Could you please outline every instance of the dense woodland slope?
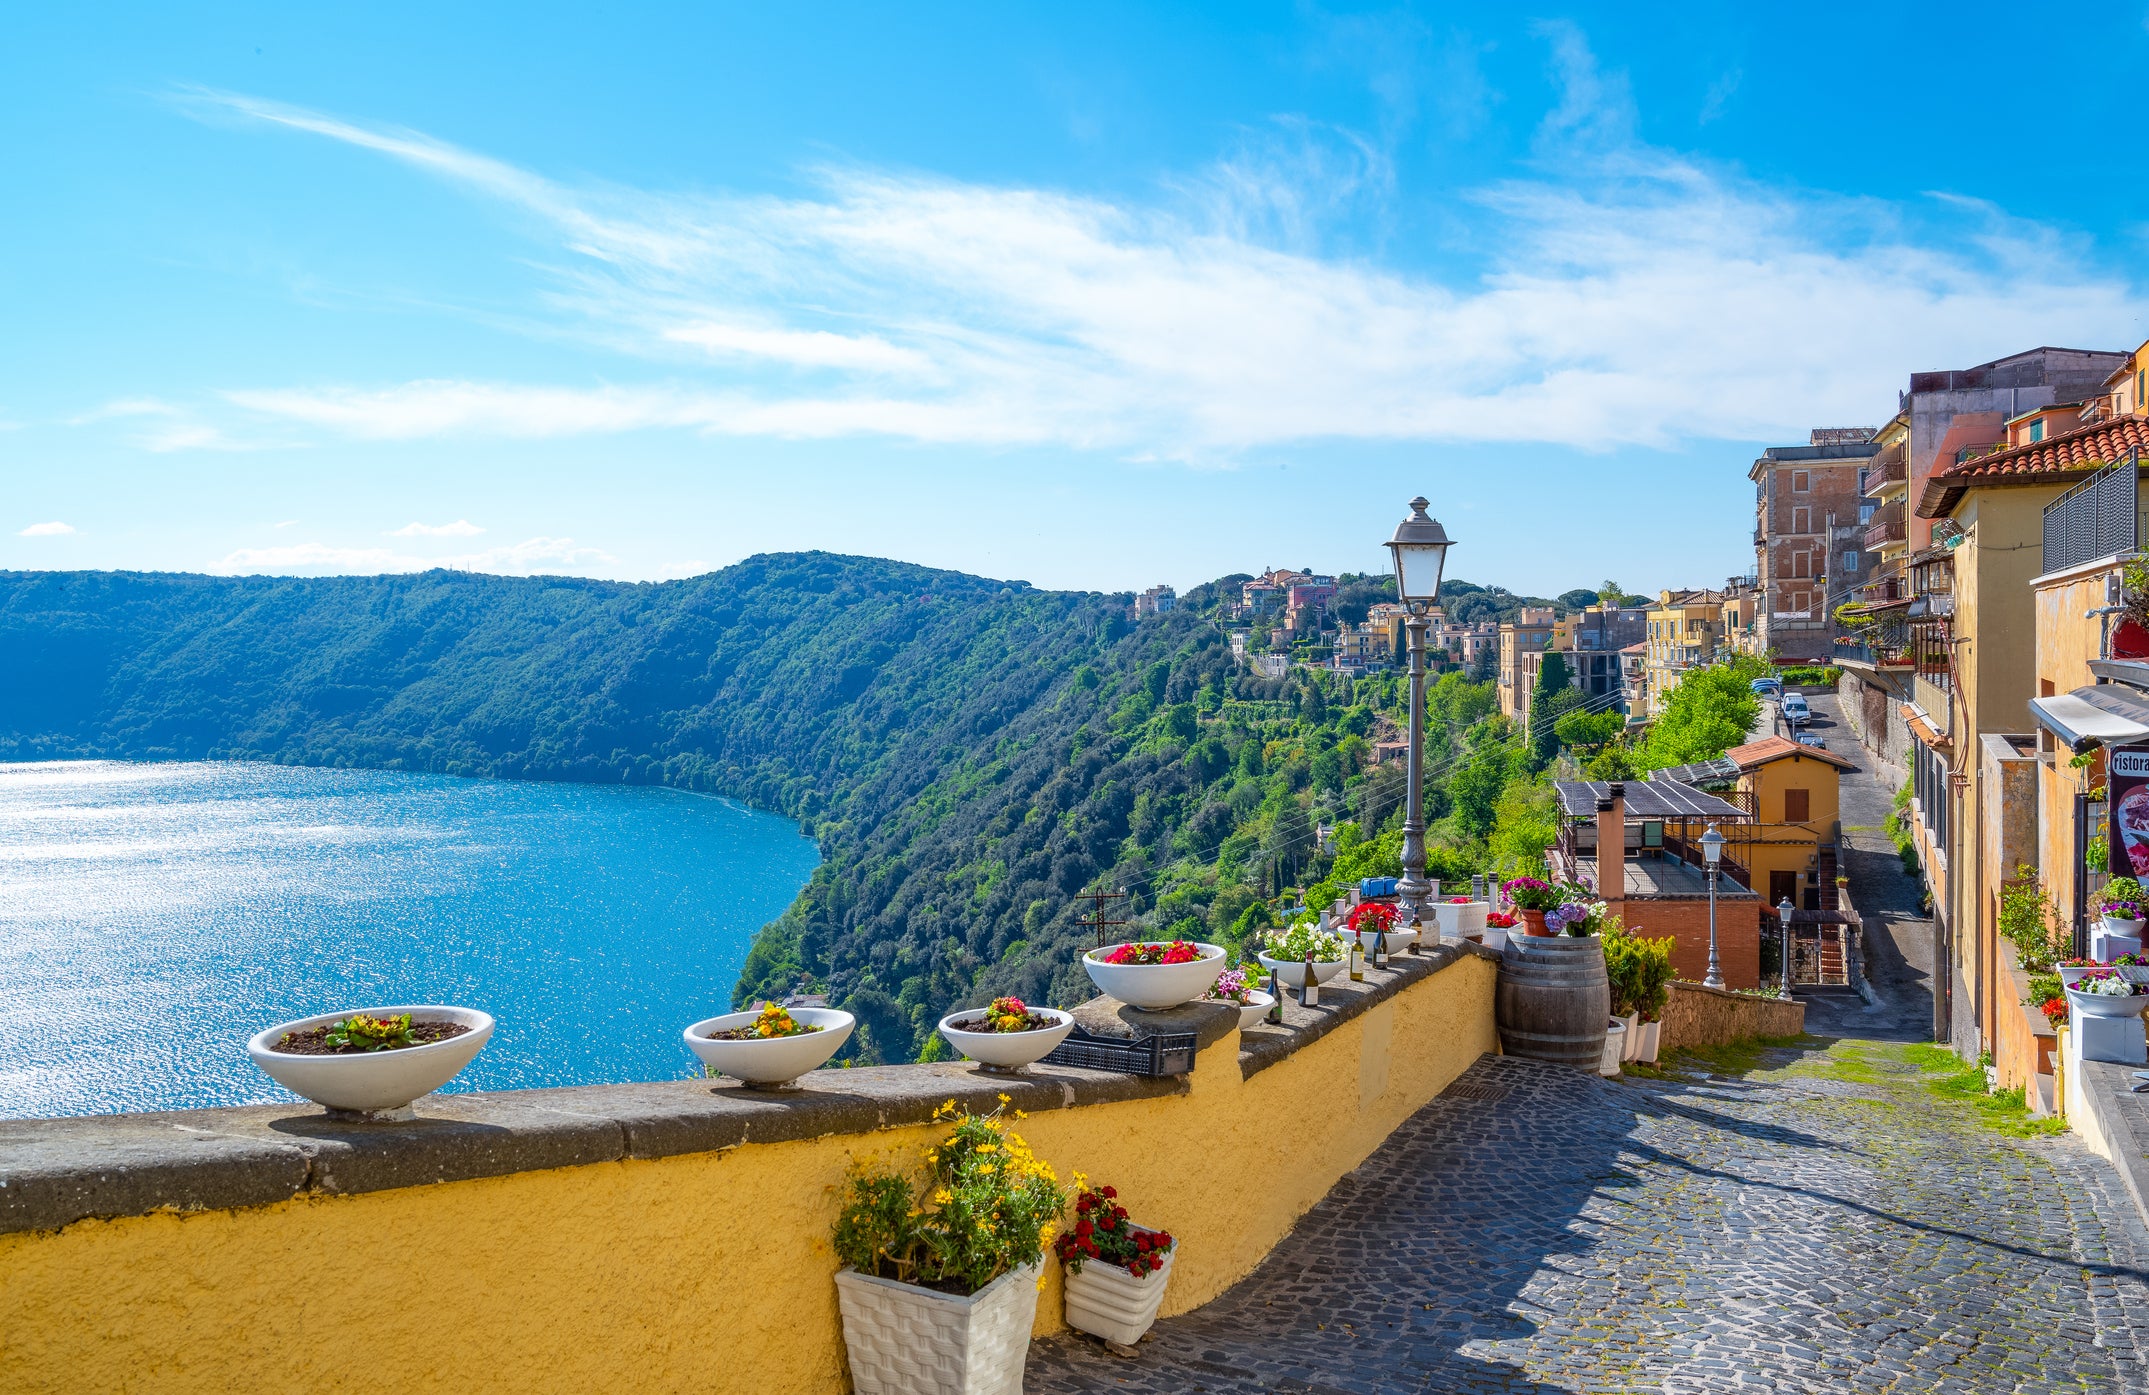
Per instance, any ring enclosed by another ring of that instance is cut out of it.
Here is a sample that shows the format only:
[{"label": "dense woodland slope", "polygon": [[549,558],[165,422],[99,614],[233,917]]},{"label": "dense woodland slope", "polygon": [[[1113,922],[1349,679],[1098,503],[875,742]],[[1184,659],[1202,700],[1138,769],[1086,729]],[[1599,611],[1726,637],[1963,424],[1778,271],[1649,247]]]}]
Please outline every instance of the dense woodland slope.
[{"label": "dense woodland slope", "polygon": [[[1077,893],[1097,883],[1128,889],[1120,913],[1151,927],[1234,939],[1265,923],[1284,888],[1393,867],[1400,776],[1394,767],[1369,767],[1370,742],[1398,712],[1393,681],[1363,679],[1352,689],[1303,669],[1274,682],[1236,673],[1224,635],[1208,617],[1217,588],[1195,587],[1179,611],[1132,624],[1124,596],[1054,592],[880,560],[809,554],[762,556],[691,581],[644,584],[460,574],[304,579],[108,573],[0,573],[0,757],[233,758],[521,778],[658,783],[729,794],[797,818],[819,839],[825,859],[796,903],[759,936],[737,994],[742,1001],[811,981],[860,1015],[859,1054],[897,1060],[935,1048],[932,1025],[950,1004],[1010,989],[1047,1002],[1082,996]],[[1451,673],[1434,689],[1433,799],[1445,868],[1529,866],[1551,828],[1543,775],[1562,745],[1547,732],[1527,741],[1493,712],[1491,687]],[[1605,732],[1591,734],[1600,759],[1632,762]],[[1491,614],[1523,599],[1467,588]],[[1328,849],[1317,847],[1316,822],[1337,827]]]}]

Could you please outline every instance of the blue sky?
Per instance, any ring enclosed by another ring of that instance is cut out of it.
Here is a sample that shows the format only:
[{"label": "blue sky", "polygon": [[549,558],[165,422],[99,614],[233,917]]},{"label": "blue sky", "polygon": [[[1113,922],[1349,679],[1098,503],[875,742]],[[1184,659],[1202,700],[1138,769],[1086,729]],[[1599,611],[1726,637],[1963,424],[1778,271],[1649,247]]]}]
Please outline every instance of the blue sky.
[{"label": "blue sky", "polygon": [[1452,573],[1546,595],[1612,575],[1630,587],[1710,583],[1751,567],[1748,467],[1758,446],[1887,417],[1910,371],[1968,365],[2040,343],[2129,348],[2144,339],[2142,122],[2128,93],[2149,52],[2144,13],[2103,6],[1828,7],[980,7],[686,7],[118,7],[18,13],[0,57],[9,216],[0,219],[0,566],[349,573],[444,565],[641,578],[687,575],[763,550],[817,547],[887,555],[1056,586],[1121,589],[1282,564],[1360,570],[1418,491],[1458,538]]}]

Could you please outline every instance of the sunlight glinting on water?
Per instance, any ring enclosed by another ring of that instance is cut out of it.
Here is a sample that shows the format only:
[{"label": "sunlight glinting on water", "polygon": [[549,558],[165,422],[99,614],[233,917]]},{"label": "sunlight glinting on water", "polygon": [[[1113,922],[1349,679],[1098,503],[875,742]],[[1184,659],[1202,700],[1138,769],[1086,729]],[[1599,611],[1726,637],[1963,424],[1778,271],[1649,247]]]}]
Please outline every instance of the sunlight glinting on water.
[{"label": "sunlight glinting on water", "polygon": [[692,1066],[677,1039],[681,1026],[725,1007],[753,932],[788,905],[817,859],[791,823],[717,799],[669,791],[224,763],[57,762],[0,766],[0,999],[13,1026],[0,1040],[0,1116],[40,1116],[288,1099],[246,1060],[242,1043],[256,1029],[313,1012],[404,1002],[460,1002],[501,1018],[493,1043],[451,1088],[492,1089],[680,1076]]}]

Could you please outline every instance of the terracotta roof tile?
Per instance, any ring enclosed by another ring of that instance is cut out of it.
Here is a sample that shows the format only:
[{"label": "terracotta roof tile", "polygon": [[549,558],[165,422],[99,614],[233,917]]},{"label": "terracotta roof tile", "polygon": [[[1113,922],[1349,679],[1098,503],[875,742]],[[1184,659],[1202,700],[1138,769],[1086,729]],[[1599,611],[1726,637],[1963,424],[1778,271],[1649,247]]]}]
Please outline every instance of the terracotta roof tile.
[{"label": "terracotta roof tile", "polygon": [[2095,423],[2036,442],[1976,457],[1937,471],[1927,480],[1916,511],[1923,518],[1943,517],[1968,488],[1987,483],[2033,483],[2063,480],[2118,461],[2128,450],[2149,448],[2149,419],[2130,416]]},{"label": "terracotta roof tile", "polygon": [[1734,762],[1743,770],[1749,770],[1778,759],[1794,756],[1809,757],[1845,770],[1859,769],[1852,762],[1825,749],[1807,746],[1780,736],[1768,736],[1754,742],[1727,750],[1724,757]]}]

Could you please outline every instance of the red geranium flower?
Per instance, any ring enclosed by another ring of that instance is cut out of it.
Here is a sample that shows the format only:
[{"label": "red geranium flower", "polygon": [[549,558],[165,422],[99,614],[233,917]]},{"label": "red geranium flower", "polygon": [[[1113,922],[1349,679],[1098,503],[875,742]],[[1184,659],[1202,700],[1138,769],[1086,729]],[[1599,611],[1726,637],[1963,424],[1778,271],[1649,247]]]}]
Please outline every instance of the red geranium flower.
[{"label": "red geranium flower", "polygon": [[1108,1185],[1101,1188],[1097,1194],[1106,1199],[1116,1199],[1118,1194],[1114,1187]]}]

